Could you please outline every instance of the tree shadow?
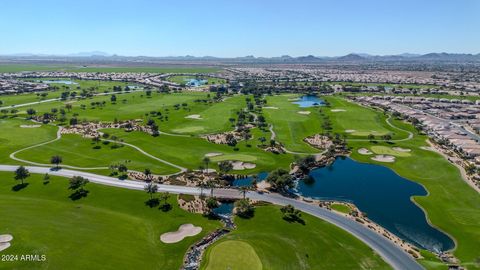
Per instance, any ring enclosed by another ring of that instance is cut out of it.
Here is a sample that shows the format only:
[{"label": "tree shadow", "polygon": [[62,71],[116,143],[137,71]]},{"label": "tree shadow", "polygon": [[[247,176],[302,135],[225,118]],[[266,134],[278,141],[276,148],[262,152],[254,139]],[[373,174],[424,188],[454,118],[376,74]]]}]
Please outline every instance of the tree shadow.
[{"label": "tree shadow", "polygon": [[288,222],[291,223],[297,222],[303,225],[305,225],[306,224],[304,220],[299,216],[295,215],[291,215],[287,216],[284,216],[283,219]]},{"label": "tree shadow", "polygon": [[20,183],[22,184],[18,184],[14,186],[13,186],[11,190],[17,192],[25,188],[30,184],[28,183]]},{"label": "tree shadow", "polygon": [[80,189],[82,190],[78,190],[71,194],[69,197],[71,200],[75,201],[87,196],[89,192],[88,190]]},{"label": "tree shadow", "polygon": [[158,198],[154,198],[147,200],[145,203],[145,205],[149,206],[151,208],[158,206],[159,204],[160,203]]},{"label": "tree shadow", "polygon": [[169,203],[164,203],[158,208],[164,212],[167,212],[171,210],[172,209],[172,205]]}]

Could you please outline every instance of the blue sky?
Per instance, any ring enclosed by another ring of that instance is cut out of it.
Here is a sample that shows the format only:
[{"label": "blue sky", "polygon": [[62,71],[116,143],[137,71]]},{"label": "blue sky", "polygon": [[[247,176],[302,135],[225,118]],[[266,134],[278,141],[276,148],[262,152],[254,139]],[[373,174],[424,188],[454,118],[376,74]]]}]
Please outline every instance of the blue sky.
[{"label": "blue sky", "polygon": [[480,0],[296,0],[289,1],[275,0],[185,1],[125,0],[79,0],[75,1],[43,0],[5,0],[0,3],[0,54],[31,53],[64,54],[96,50],[124,55],[174,56],[186,54],[200,56],[207,55],[228,57],[249,55],[268,56],[290,55],[295,56],[311,54],[322,56],[344,55],[351,52],[381,54],[445,52],[480,53]]}]

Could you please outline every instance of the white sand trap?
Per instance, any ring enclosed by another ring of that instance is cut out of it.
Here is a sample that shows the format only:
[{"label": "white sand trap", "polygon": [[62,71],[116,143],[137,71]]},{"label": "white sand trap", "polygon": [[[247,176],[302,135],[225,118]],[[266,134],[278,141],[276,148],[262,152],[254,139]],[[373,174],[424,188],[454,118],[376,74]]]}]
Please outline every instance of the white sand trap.
[{"label": "white sand trap", "polygon": [[4,235],[0,235],[0,243],[9,242],[12,240],[13,240],[13,236],[9,234],[2,234]]},{"label": "white sand trap", "polygon": [[224,154],[222,153],[210,152],[212,153],[208,153],[203,156],[207,157],[211,157],[220,156]]},{"label": "white sand trap", "polygon": [[298,111],[299,114],[308,115],[312,112],[309,111]]},{"label": "white sand trap", "polygon": [[344,112],[347,110],[341,109],[332,109],[331,112]]},{"label": "white sand trap", "polygon": [[278,109],[278,107],[268,106],[266,107],[262,107],[265,109],[276,109],[274,110]]},{"label": "white sand trap", "polygon": [[41,125],[20,125],[20,128],[37,128],[41,127]]},{"label": "white sand trap", "polygon": [[232,161],[233,169],[234,170],[239,170],[252,169],[256,167],[256,164],[252,163],[248,163],[240,161],[234,161],[233,163]]},{"label": "white sand trap", "polygon": [[398,147],[393,147],[392,149],[399,152],[411,152],[411,149]]},{"label": "white sand trap", "polygon": [[380,162],[385,162],[390,163],[395,162],[395,158],[394,156],[386,155],[376,155],[376,156],[371,158],[372,160]]},{"label": "white sand trap", "polygon": [[435,151],[435,149],[431,148],[433,147],[425,146],[421,146],[420,149],[430,151]]},{"label": "white sand trap", "polygon": [[300,100],[300,98],[289,98],[288,101],[296,101]]},{"label": "white sand trap", "polygon": [[358,148],[358,153],[364,155],[369,155],[373,154],[371,151],[365,148],[360,148],[359,150]]},{"label": "white sand trap", "polygon": [[184,224],[180,226],[178,230],[173,232],[169,232],[162,234],[160,238],[162,242],[167,243],[176,243],[183,240],[185,237],[194,236],[198,234],[202,231],[202,227],[195,226],[192,224]]},{"label": "white sand trap", "polygon": [[344,131],[347,133],[353,133],[357,131],[352,129],[348,129]]},{"label": "white sand trap", "polygon": [[194,115],[189,115],[184,118],[191,119],[195,119],[199,120],[203,119],[200,115],[196,114],[192,114]]},{"label": "white sand trap", "polygon": [[12,245],[8,242],[4,243],[0,243],[0,252],[10,247]]}]

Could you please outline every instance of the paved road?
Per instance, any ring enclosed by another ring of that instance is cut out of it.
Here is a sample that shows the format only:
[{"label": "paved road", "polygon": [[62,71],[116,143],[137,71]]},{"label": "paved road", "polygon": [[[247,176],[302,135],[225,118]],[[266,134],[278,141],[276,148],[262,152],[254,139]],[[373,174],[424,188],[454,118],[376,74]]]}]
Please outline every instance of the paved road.
[{"label": "paved road", "polygon": [[[388,263],[395,269],[402,270],[415,270],[424,269],[411,256],[382,236],[374,232],[352,220],[317,206],[282,196],[278,194],[266,193],[262,194],[255,192],[247,192],[247,197],[252,199],[266,201],[278,205],[284,205],[291,204],[296,208],[333,224],[345,230],[355,236],[373,249]],[[47,167],[25,166],[32,173],[36,173],[43,174],[48,173],[52,175],[67,177],[80,176],[87,178],[92,182],[100,184],[137,190],[143,190],[145,184],[137,181],[123,180],[119,180],[115,178],[79,171],[64,169],[53,171]],[[211,193],[209,189],[202,190],[197,187],[192,187],[169,185],[158,185],[160,192],[181,193],[194,195],[207,194]],[[243,195],[238,190],[230,189],[214,189],[214,196],[220,197],[239,198]],[[12,165],[0,165],[0,171],[8,171],[12,172],[16,170],[18,166]]]}]

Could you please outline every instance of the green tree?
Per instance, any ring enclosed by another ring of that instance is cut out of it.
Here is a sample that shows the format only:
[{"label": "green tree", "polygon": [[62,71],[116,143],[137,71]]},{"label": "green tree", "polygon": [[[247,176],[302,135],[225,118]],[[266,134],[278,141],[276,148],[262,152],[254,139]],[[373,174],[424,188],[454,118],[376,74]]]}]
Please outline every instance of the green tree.
[{"label": "green tree", "polygon": [[16,170],[14,174],[15,174],[15,180],[20,180],[22,185],[24,184],[24,180],[28,178],[30,175],[29,171],[23,166],[19,166]]},{"label": "green tree", "polygon": [[59,164],[63,162],[63,161],[62,157],[58,155],[55,155],[51,157],[51,161],[50,159],[51,164],[55,164],[58,169],[59,165]]}]

